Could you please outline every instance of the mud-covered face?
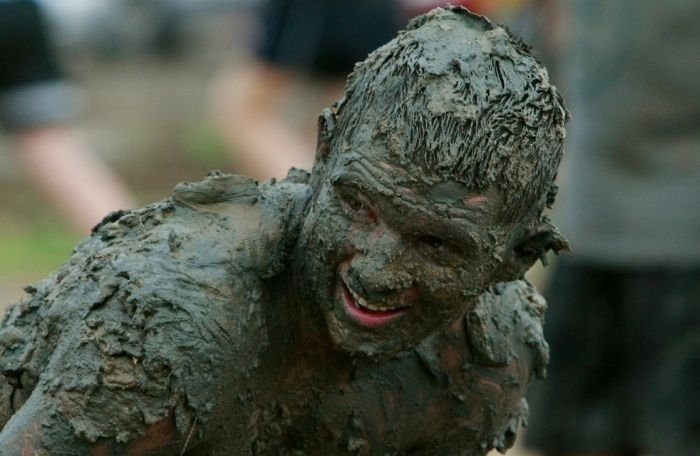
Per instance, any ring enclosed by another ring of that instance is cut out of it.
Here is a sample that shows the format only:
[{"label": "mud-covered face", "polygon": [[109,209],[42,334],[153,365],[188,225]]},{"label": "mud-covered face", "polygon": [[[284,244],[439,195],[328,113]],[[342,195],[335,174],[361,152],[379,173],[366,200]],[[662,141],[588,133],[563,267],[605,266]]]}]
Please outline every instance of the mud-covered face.
[{"label": "mud-covered face", "polygon": [[510,237],[511,229],[496,222],[501,202],[496,191],[477,193],[451,179],[428,178],[416,170],[409,170],[388,160],[386,154],[366,150],[364,154],[348,152],[337,158],[320,189],[304,224],[302,236],[306,243],[306,273],[317,305],[321,307],[333,341],[344,350],[376,356],[391,354],[417,344],[429,334],[448,324],[473,305],[475,299],[494,278]]}]

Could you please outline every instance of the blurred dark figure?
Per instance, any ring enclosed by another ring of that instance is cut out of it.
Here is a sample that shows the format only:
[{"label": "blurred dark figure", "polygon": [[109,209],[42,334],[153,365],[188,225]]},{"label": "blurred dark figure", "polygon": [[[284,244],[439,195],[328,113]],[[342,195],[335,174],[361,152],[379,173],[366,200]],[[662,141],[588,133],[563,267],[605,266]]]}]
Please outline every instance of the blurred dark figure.
[{"label": "blurred dark figure", "polygon": [[570,76],[564,92],[572,112],[568,170],[563,179],[566,189],[561,223],[574,251],[559,262],[549,285],[547,335],[552,351],[548,379],[531,398],[533,415],[527,436],[530,444],[552,455],[700,455],[700,215],[700,26],[700,3],[696,0],[574,0],[560,3],[571,34],[568,49],[562,55],[562,74]]},{"label": "blurred dark figure", "polygon": [[109,211],[132,206],[132,201],[124,185],[113,172],[87,150],[77,130],[71,125],[78,112],[75,89],[67,82],[51,48],[48,32],[37,2],[24,0],[0,0],[0,126],[9,131],[16,143],[19,158],[25,166],[29,176],[45,194],[50,201],[66,214],[71,224],[83,235]]},{"label": "blurred dark figure", "polygon": [[507,13],[518,10],[522,0],[363,0],[348,1],[334,0],[263,0],[254,14],[260,32],[252,45],[252,54],[245,62],[238,62],[220,73],[211,90],[212,110],[220,133],[232,153],[236,171],[260,179],[284,177],[291,166],[307,168],[311,165],[315,149],[316,118],[319,112],[341,96],[346,78],[356,63],[362,60],[373,50],[389,41],[413,16],[447,4],[466,6],[476,12],[504,19]]},{"label": "blurred dark figure", "polygon": [[262,179],[273,177],[284,177],[291,166],[308,168],[312,162],[315,146],[315,125],[318,112],[341,95],[346,76],[351,72],[355,63],[364,59],[371,51],[389,41],[406,23],[402,11],[394,0],[359,0],[350,2],[338,0],[271,0],[264,3],[256,13],[261,32],[254,46],[253,56],[247,61],[240,63],[220,76],[213,90],[212,99],[216,116],[222,135],[231,148],[238,172]]}]

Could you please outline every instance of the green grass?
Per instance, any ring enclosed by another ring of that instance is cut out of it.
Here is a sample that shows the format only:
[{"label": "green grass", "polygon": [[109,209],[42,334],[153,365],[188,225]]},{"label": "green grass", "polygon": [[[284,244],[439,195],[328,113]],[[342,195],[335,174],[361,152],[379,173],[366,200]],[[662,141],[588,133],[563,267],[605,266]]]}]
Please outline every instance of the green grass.
[{"label": "green grass", "polygon": [[181,142],[184,144],[184,155],[194,164],[202,166],[208,169],[215,169],[228,164],[229,158],[226,152],[227,148],[223,140],[212,126],[204,122],[193,122],[186,128]]},{"label": "green grass", "polygon": [[6,280],[27,278],[36,279],[42,277],[55,269],[67,259],[80,238],[66,227],[49,223],[42,223],[31,227],[13,227],[0,230],[0,277]]}]

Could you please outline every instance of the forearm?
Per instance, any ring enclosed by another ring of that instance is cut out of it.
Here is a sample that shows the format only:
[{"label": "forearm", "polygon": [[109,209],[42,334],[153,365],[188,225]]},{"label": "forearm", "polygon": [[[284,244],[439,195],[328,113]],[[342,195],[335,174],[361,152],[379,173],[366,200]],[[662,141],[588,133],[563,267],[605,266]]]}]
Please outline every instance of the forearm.
[{"label": "forearm", "polygon": [[87,455],[102,456],[112,455],[129,456],[168,456],[174,454],[180,454],[190,447],[187,436],[181,436],[176,430],[174,413],[161,420],[144,428],[141,436],[127,443],[119,443],[112,439],[100,439],[94,442],[90,442],[79,436],[79,432],[57,413],[49,397],[36,390],[29,399],[0,432],[0,456],[19,456],[44,454],[42,450],[53,456],[83,456]]}]

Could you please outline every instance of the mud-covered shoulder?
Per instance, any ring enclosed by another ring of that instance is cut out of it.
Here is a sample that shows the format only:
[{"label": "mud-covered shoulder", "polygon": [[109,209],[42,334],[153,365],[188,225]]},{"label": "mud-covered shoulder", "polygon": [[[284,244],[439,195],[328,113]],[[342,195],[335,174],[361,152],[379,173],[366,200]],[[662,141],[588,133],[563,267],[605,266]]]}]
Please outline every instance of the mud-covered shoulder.
[{"label": "mud-covered shoulder", "polygon": [[532,366],[532,374],[543,379],[549,359],[549,348],[543,333],[544,318],[547,307],[544,297],[526,280],[497,283],[480,296],[477,306],[467,314],[466,318],[470,344],[474,350],[475,362],[485,365],[503,366],[520,357],[519,350],[527,349]]},{"label": "mud-covered shoulder", "polygon": [[[260,184],[248,178],[212,172],[204,181],[177,185],[172,197],[138,210],[113,213],[102,221],[60,269],[27,290],[30,295],[10,308],[0,327],[1,415],[2,425],[36,386],[55,399],[56,412],[86,441],[110,438],[125,442],[139,435],[144,427],[171,415],[175,417],[178,431],[188,432],[193,421],[204,427],[208,411],[215,406],[218,379],[235,358],[237,371],[243,373],[255,362],[260,343],[264,343],[265,326],[259,307],[259,281],[283,267],[288,236],[295,236],[291,227],[303,201],[304,183],[288,182]],[[248,346],[247,340],[256,340],[256,346]]]},{"label": "mud-covered shoulder", "polygon": [[449,431],[436,434],[429,454],[457,454],[457,449],[473,448],[465,454],[483,454],[493,447],[503,452],[513,445],[519,425],[527,423],[528,406],[524,396],[531,382],[538,377],[542,378],[549,359],[549,349],[543,335],[543,328],[546,302],[539,292],[525,280],[497,283],[481,295],[475,307],[447,331],[430,337],[415,349],[424,367],[438,378],[447,374],[449,378],[447,389],[451,395],[451,415],[461,417],[453,422],[453,426],[444,426]]},{"label": "mud-covered shoulder", "polygon": [[308,184],[309,174],[305,171],[293,168],[285,179],[279,181],[259,182],[247,177],[216,172],[210,173],[205,180],[195,183],[183,183],[176,186],[173,196],[173,202],[177,205],[194,208],[201,214],[219,219],[226,225],[227,235],[235,238],[236,249],[244,260],[245,268],[258,272],[267,277],[277,274],[283,269],[290,251],[296,241],[302,212],[310,197],[311,192]]}]

